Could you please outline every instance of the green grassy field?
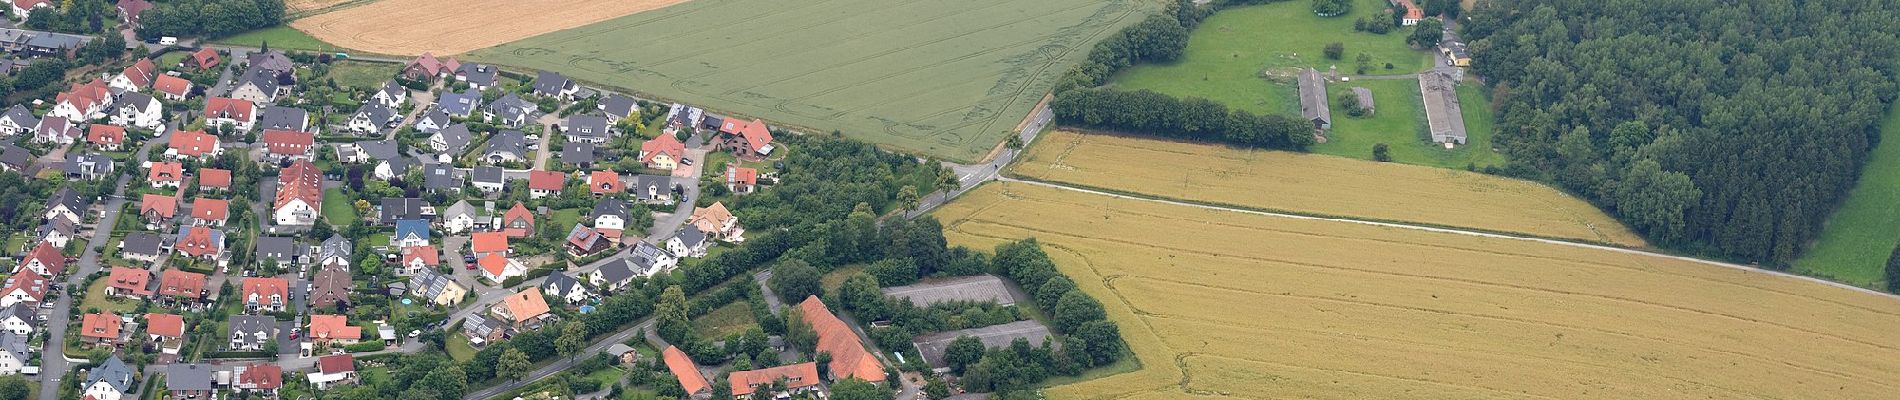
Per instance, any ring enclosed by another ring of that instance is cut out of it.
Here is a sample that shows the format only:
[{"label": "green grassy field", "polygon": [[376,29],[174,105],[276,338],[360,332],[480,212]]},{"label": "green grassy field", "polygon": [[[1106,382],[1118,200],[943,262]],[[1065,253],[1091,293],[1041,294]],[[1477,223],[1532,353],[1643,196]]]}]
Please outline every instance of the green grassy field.
[{"label": "green grassy field", "polygon": [[358,61],[341,61],[333,64],[328,74],[329,78],[335,79],[338,85],[355,88],[359,90],[379,90],[383,83],[390,80],[402,69],[403,65],[390,63],[378,63]]},{"label": "green grassy field", "polygon": [[713,310],[693,320],[693,333],[700,337],[712,339],[722,338],[730,334],[743,332],[750,327],[757,326],[747,302],[740,301],[731,303]]},{"label": "green grassy field", "polygon": [[1805,255],[1794,263],[1795,273],[1821,277],[1863,287],[1882,287],[1884,266],[1896,243],[1900,243],[1900,207],[1894,206],[1900,203],[1900,112],[1891,109],[1881,123],[1882,141],[1872,151],[1859,179],[1846,201],[1829,219],[1821,237]]},{"label": "green grassy field", "polygon": [[621,87],[655,97],[692,103],[722,112],[767,119],[770,123],[824,131],[839,130],[853,137],[899,149],[962,161],[978,160],[1016,126],[1052,84],[1051,80],[1083,57],[1096,40],[1157,10],[1158,2],[1141,0],[921,1],[844,0],[813,2],[762,0],[697,0],[469,53],[471,59],[523,67],[561,71],[581,80]]},{"label": "green grassy field", "polygon": [[477,351],[470,345],[468,337],[462,333],[458,332],[451,335],[446,341],[446,351],[455,361],[465,362],[473,358]]},{"label": "green grassy field", "polygon": [[[1292,84],[1292,72],[1300,68],[1313,67],[1324,71],[1337,64],[1343,74],[1352,74],[1358,53],[1372,55],[1374,68],[1368,75],[1416,73],[1428,67],[1431,58],[1429,53],[1410,49],[1403,41],[1410,28],[1397,30],[1381,35],[1352,31],[1352,24],[1358,17],[1371,15],[1386,7],[1384,0],[1358,0],[1351,14],[1324,19],[1311,14],[1310,2],[1290,1],[1225,9],[1204,20],[1193,32],[1182,58],[1174,63],[1141,65],[1125,69],[1111,81],[1114,86],[1129,89],[1147,89],[1178,96],[1196,96],[1218,101],[1235,108],[1258,113],[1297,113],[1296,89]],[[1323,55],[1323,46],[1335,42],[1343,43],[1345,50],[1344,60],[1328,60]],[[1278,82],[1262,77],[1269,72],[1282,77]],[[1385,63],[1394,64],[1394,70],[1383,69]]]},{"label": "green grassy field", "polygon": [[1311,152],[1368,160],[1372,160],[1372,147],[1378,143],[1385,143],[1394,162],[1457,169],[1473,166],[1480,167],[1503,164],[1505,158],[1491,148],[1492,117],[1480,85],[1471,82],[1458,87],[1462,113],[1467,124],[1467,145],[1448,149],[1425,140],[1426,120],[1417,79],[1382,79],[1332,83],[1328,85],[1329,98],[1335,98],[1355,87],[1366,87],[1374,93],[1376,111],[1373,116],[1362,118],[1347,117],[1338,107],[1334,108],[1334,125],[1328,136],[1328,142],[1313,146]]},{"label": "green grassy field", "polygon": [[274,49],[286,49],[325,52],[347,51],[285,25],[255,30],[214,40],[210,42],[221,44],[257,47],[267,44]]},{"label": "green grassy field", "polygon": [[320,212],[324,219],[334,226],[348,226],[357,216],[352,199],[345,195],[341,189],[333,188],[324,191]]},{"label": "green grassy field", "polygon": [[88,286],[86,294],[80,305],[80,310],[87,312],[95,308],[101,311],[110,312],[117,314],[122,314],[130,312],[136,309],[139,302],[132,300],[108,297],[105,292],[106,286],[110,282],[110,278],[96,279],[92,285]]}]

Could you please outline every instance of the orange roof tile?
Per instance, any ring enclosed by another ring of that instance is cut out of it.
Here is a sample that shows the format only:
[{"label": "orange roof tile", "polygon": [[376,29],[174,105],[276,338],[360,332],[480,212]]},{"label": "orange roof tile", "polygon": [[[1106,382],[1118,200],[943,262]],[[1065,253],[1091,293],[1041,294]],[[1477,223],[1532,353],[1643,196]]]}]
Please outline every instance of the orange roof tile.
[{"label": "orange roof tile", "polygon": [[146,289],[152,276],[146,269],[119,267],[114,266],[110,269],[107,286],[116,289],[139,295],[149,295],[150,291]]},{"label": "orange roof tile", "polygon": [[244,278],[241,283],[241,297],[247,299],[255,295],[262,299],[267,299],[273,295],[278,296],[288,301],[288,280],[281,278],[257,277]]},{"label": "orange roof tile", "polygon": [[314,209],[321,209],[322,187],[322,174],[314,165],[306,160],[297,160],[288,167],[280,171],[279,183],[273,208],[281,208],[289,204],[294,200],[301,200]]},{"label": "orange roof tile", "polygon": [[125,128],[113,125],[99,124],[92,124],[88,127],[87,134],[87,139],[89,143],[102,146],[107,146],[122,145],[125,140]]},{"label": "orange roof tile", "polygon": [[732,372],[728,377],[731,387],[731,393],[736,397],[742,397],[754,393],[756,387],[774,385],[778,379],[785,379],[787,389],[798,389],[820,385],[816,362],[801,363],[747,371],[740,371]]},{"label": "orange roof tile", "polygon": [[82,328],[80,334],[84,337],[111,340],[117,340],[120,335],[123,322],[121,318],[114,314],[108,312],[85,314],[82,318]]},{"label": "orange roof tile", "polygon": [[536,170],[530,171],[529,180],[529,187],[533,190],[559,191],[564,187],[565,183],[566,174],[556,171],[549,171]]},{"label": "orange roof tile", "polygon": [[362,338],[362,327],[349,325],[346,315],[326,315],[316,314],[309,317],[309,330],[312,338],[338,340],[357,340]]},{"label": "orange roof tile", "polygon": [[228,215],[229,200],[215,199],[200,197],[193,200],[192,209],[192,218],[195,219],[209,221],[223,221],[227,219]]},{"label": "orange roof tile", "polygon": [[177,296],[189,298],[197,298],[201,296],[207,277],[202,274],[173,269],[164,271],[161,275],[161,280],[158,294],[165,296]]},{"label": "orange roof tile", "polygon": [[159,92],[179,97],[184,97],[190,94],[190,89],[193,85],[191,81],[178,77],[166,75],[159,75],[156,80],[155,85],[155,89]]},{"label": "orange roof tile", "polygon": [[156,162],[151,164],[148,170],[148,181],[153,182],[183,182],[183,177],[182,164],[175,162]]},{"label": "orange roof tile", "polygon": [[659,154],[667,154],[676,161],[684,156],[685,149],[685,145],[671,135],[662,134],[652,139],[643,142],[641,146],[641,162],[651,162],[652,158]]},{"label": "orange roof tile", "polygon": [[146,329],[149,334],[177,338],[182,337],[184,332],[184,323],[182,316],[174,314],[156,313],[149,313],[144,316],[146,323]]},{"label": "orange roof tile", "polygon": [[663,351],[663,360],[670,372],[676,376],[681,386],[690,396],[699,394],[703,391],[710,391],[710,386],[705,377],[699,371],[696,364],[682,351],[674,346],[670,346]]},{"label": "orange roof tile", "polygon": [[471,251],[474,253],[498,253],[505,252],[508,248],[507,238],[504,232],[478,232],[471,235]]},{"label": "orange roof tile", "polygon": [[200,168],[198,171],[198,183],[201,187],[230,188],[232,180],[232,176],[231,171],[223,169],[209,168]]},{"label": "orange roof tile", "polygon": [[618,174],[610,170],[593,171],[589,176],[588,183],[590,191],[594,194],[605,194],[620,193],[623,189]]},{"label": "orange roof tile", "polygon": [[881,382],[885,380],[885,375],[881,364],[867,351],[854,332],[841,320],[828,310],[825,304],[816,296],[808,296],[799,306],[805,319],[813,328],[819,337],[817,350],[831,353],[832,357],[829,370],[835,380],[850,377],[872,382]]},{"label": "orange roof tile", "polygon": [[176,151],[178,155],[196,157],[215,152],[219,145],[219,141],[217,137],[201,131],[180,131],[173,133],[168,143],[169,148]]},{"label": "orange roof tile", "polygon": [[148,193],[142,195],[140,210],[140,214],[157,214],[158,217],[166,219],[172,218],[175,214],[177,206],[177,202],[176,198],[169,196]]},{"label": "orange roof tile", "polygon": [[420,260],[425,266],[435,266],[439,265],[439,258],[438,251],[432,246],[411,246],[403,249],[403,256],[402,263],[406,265],[416,260]]}]

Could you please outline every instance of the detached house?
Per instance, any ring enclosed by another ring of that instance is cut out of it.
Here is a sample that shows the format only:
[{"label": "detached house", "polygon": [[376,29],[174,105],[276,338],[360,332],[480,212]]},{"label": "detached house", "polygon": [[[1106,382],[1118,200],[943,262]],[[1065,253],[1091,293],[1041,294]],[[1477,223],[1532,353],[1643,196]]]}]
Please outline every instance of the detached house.
[{"label": "detached house", "polygon": [[638,118],[639,108],[638,102],[631,97],[619,94],[611,94],[602,99],[597,103],[596,107],[604,113],[609,124],[616,124],[620,121],[630,117]]},{"label": "detached house", "polygon": [[194,83],[184,78],[165,75],[159,75],[156,80],[154,86],[154,92],[158,94],[163,99],[171,101],[183,101],[189,98],[195,85]]},{"label": "detached house", "polygon": [[5,286],[0,288],[0,307],[14,307],[18,305],[40,306],[45,297],[50,281],[42,274],[32,269],[20,269],[5,281]]},{"label": "detached house", "polygon": [[123,92],[137,92],[150,87],[158,70],[151,59],[141,58],[136,63],[127,67],[108,81],[108,86]]},{"label": "detached house", "polygon": [[283,380],[283,372],[281,367],[268,362],[239,366],[232,369],[232,374],[235,378],[231,385],[234,390],[270,397],[275,397],[278,389],[282,388]]},{"label": "detached house", "polygon": [[670,177],[651,175],[638,175],[633,178],[633,183],[627,187],[629,191],[637,201],[646,204],[670,205],[675,203],[673,185]]},{"label": "detached house", "polygon": [[477,261],[478,268],[482,271],[482,277],[492,282],[499,283],[505,282],[506,278],[523,276],[527,273],[525,266],[518,261],[505,257],[502,252],[492,252]]},{"label": "detached house", "polygon": [[586,217],[585,221],[592,221],[594,228],[610,238],[622,238],[622,232],[627,228],[626,222],[632,220],[629,205],[626,201],[615,198],[606,198],[598,201],[590,214]]},{"label": "detached house", "polygon": [[279,86],[279,73],[257,65],[253,65],[238,78],[238,83],[230,92],[229,96],[236,99],[265,104],[272,103],[281,95],[285,88]]},{"label": "detached house", "polygon": [[672,170],[677,168],[679,161],[685,157],[685,145],[671,135],[663,134],[642,143],[639,157],[642,163],[649,168],[664,170]]},{"label": "detached house", "polygon": [[31,349],[29,345],[27,336],[10,332],[0,332],[0,375],[18,374],[22,372],[31,358]]},{"label": "detached house", "polygon": [[9,108],[6,113],[0,116],[0,137],[8,137],[23,134],[28,134],[32,133],[39,123],[39,118],[33,115],[26,107],[16,104]]},{"label": "detached house", "polygon": [[349,354],[341,354],[319,357],[317,364],[317,370],[306,376],[311,385],[318,390],[327,390],[334,387],[346,384],[355,384],[357,377],[353,356]]},{"label": "detached house", "polygon": [[11,10],[10,15],[15,16],[22,21],[26,20],[35,10],[42,8],[54,8],[52,0],[10,0]]},{"label": "detached house", "polygon": [[663,132],[671,136],[682,129],[691,129],[699,126],[705,121],[704,117],[704,113],[702,109],[675,103],[670,106]]},{"label": "detached house", "polygon": [[564,99],[572,97],[579,89],[579,85],[559,73],[548,71],[539,71],[537,77],[532,83],[533,93],[537,96]]},{"label": "detached house", "polygon": [[32,334],[36,329],[35,319],[36,313],[35,308],[23,303],[18,303],[0,309],[0,331],[11,334],[18,335],[23,338]]},{"label": "detached house", "polygon": [[346,268],[338,266],[323,266],[311,280],[305,300],[308,308],[332,308],[341,310],[348,307],[352,288],[351,276]]},{"label": "detached house", "polygon": [[184,329],[185,323],[182,316],[176,314],[156,313],[147,313],[144,317],[146,321],[146,329],[148,342],[157,345],[164,354],[177,354],[182,347],[184,340]]},{"label": "detached house", "polygon": [[486,192],[493,193],[505,190],[506,179],[505,174],[502,168],[491,166],[479,166],[472,168],[470,174],[470,178],[471,182],[476,189]]},{"label": "detached house", "polygon": [[683,257],[691,257],[696,258],[706,256],[709,244],[706,234],[695,226],[689,225],[666,241],[667,250],[673,254]]},{"label": "detached house", "polygon": [[527,209],[523,203],[518,202],[504,213],[498,226],[500,231],[510,238],[524,238],[532,236],[536,230],[535,221],[532,213]]},{"label": "detached house", "polygon": [[739,224],[738,218],[732,215],[721,202],[716,202],[709,207],[696,207],[687,223],[694,226],[707,233],[710,237],[725,241],[734,242],[742,241],[743,228]]},{"label": "detached house", "polygon": [[472,135],[466,124],[453,124],[434,133],[429,139],[429,147],[436,151],[447,154],[452,157],[461,155],[468,147]]},{"label": "detached house", "polygon": [[772,143],[773,137],[766,125],[760,120],[754,120],[749,122],[737,120],[736,118],[728,118],[723,121],[720,131],[719,147],[732,151],[738,157],[753,160],[762,159],[774,150]]},{"label": "detached house", "polygon": [[463,63],[458,67],[453,69],[456,81],[466,82],[473,88],[477,90],[486,90],[495,86],[498,81],[498,70],[491,65],[475,63]]},{"label": "detached house", "polygon": [[439,273],[432,269],[422,269],[416,271],[409,281],[411,295],[436,304],[446,306],[452,306],[458,303],[467,295],[468,290],[450,277]]},{"label": "detached house", "polygon": [[369,135],[381,132],[385,129],[395,127],[401,123],[401,116],[389,107],[376,104],[365,104],[354,113],[346,123],[346,129],[353,133],[361,135]]},{"label": "detached house", "polygon": [[553,317],[543,295],[538,287],[531,287],[520,292],[508,296],[490,309],[490,315],[500,320],[508,322],[517,329],[538,329],[544,320]]},{"label": "detached house", "polygon": [[37,241],[50,244],[54,247],[63,248],[73,239],[77,237],[77,233],[79,229],[76,224],[64,219],[52,219],[47,221],[38,228],[38,232]]},{"label": "detached house", "polygon": [[314,159],[315,135],[307,132],[267,129],[258,137],[266,148],[269,159],[280,161],[287,160],[299,160],[308,161]]},{"label": "detached house", "polygon": [[176,162],[151,162],[148,167],[148,174],[147,179],[150,186],[154,188],[176,188],[181,187],[185,177],[183,174],[183,164]]},{"label": "detached house", "polygon": [[632,282],[633,278],[646,275],[648,271],[648,266],[634,264],[629,258],[619,258],[589,273],[588,277],[592,284],[606,292],[614,292],[624,288]]},{"label": "detached house", "polygon": [[196,363],[192,364],[170,364],[166,366],[165,389],[169,394],[171,399],[213,399],[217,398],[218,372],[209,364]]},{"label": "detached house", "polygon": [[520,127],[525,124],[529,116],[538,110],[538,105],[527,101],[513,93],[509,93],[489,104],[484,111],[485,119],[494,124],[512,127]]},{"label": "detached house", "polygon": [[96,180],[117,177],[116,170],[116,161],[105,155],[93,153],[89,154],[69,153],[64,167],[64,171],[69,180]]},{"label": "detached house", "polygon": [[302,226],[314,224],[319,216],[322,196],[322,176],[315,166],[306,160],[296,160],[291,166],[280,171],[278,187],[273,206],[273,220],[279,225]]},{"label": "detached house", "polygon": [[68,91],[59,93],[56,97],[56,102],[54,108],[46,115],[59,117],[74,121],[88,121],[106,116],[106,110],[113,100],[113,96],[109,88],[103,81],[96,79],[84,84],[73,83]]},{"label": "detached house", "polygon": [[111,267],[105,290],[107,296],[138,299],[149,296],[152,292],[147,288],[150,283],[151,277],[150,272],[144,269],[136,268],[118,267]]},{"label": "detached house", "polygon": [[362,327],[349,325],[346,315],[322,315],[310,315],[309,324],[310,340],[319,344],[333,343],[343,345],[354,344],[362,338]]},{"label": "detached house", "polygon": [[232,179],[231,171],[223,169],[211,168],[199,168],[197,175],[197,184],[201,190],[222,190],[227,191],[231,189]]},{"label": "detached house", "polygon": [[160,284],[156,294],[160,296],[188,303],[195,303],[205,298],[208,294],[204,287],[208,279],[204,274],[190,272],[174,269],[167,269],[160,275]]},{"label": "detached house", "polygon": [[120,96],[110,109],[109,122],[115,125],[141,128],[161,133],[164,131],[163,109],[159,101],[150,95],[136,92],[126,92]]},{"label": "detached house", "polygon": [[384,83],[380,89],[370,95],[369,103],[393,109],[400,108],[408,99],[408,89],[399,84],[394,80],[389,80]]},{"label": "detached house", "polygon": [[147,232],[133,232],[127,234],[119,245],[120,251],[119,256],[130,260],[152,263],[165,254],[164,241],[159,235]]},{"label": "detached house", "polygon": [[608,121],[605,117],[594,115],[576,115],[568,118],[567,123],[564,127],[567,140],[571,142],[601,144],[611,140],[613,135]]},{"label": "detached house", "polygon": [[582,224],[577,223],[572,228],[565,241],[565,246],[569,253],[576,257],[587,257],[611,247],[611,242],[605,238],[597,231]]},{"label": "detached house", "polygon": [[31,167],[34,157],[28,150],[9,143],[0,144],[0,172],[16,172],[24,174]]},{"label": "detached house", "polygon": [[528,161],[530,156],[525,143],[525,133],[515,130],[504,130],[490,136],[484,144],[484,148],[481,154],[481,159],[490,164],[516,163]]},{"label": "detached house", "polygon": [[275,338],[277,334],[277,322],[274,317],[257,315],[232,315],[228,319],[230,338],[229,349],[235,351],[261,351],[269,341]]},{"label": "detached house", "polygon": [[414,127],[419,132],[432,134],[448,126],[453,121],[449,114],[438,108],[424,114],[416,120]]},{"label": "detached house", "polygon": [[88,215],[89,202],[76,191],[68,187],[63,187],[55,192],[53,198],[47,202],[46,209],[42,214],[42,219],[64,218],[76,224],[83,222],[83,216]]},{"label": "detached house", "polygon": [[439,265],[439,254],[435,247],[425,245],[423,246],[412,246],[403,248],[399,273],[405,275],[413,275],[425,270],[432,270]]},{"label": "detached house", "polygon": [[223,231],[203,226],[190,226],[188,227],[181,227],[175,242],[174,247],[177,252],[187,257],[208,260],[217,260],[223,257],[225,248],[224,235]]},{"label": "detached house", "polygon": [[123,148],[124,143],[126,139],[126,134],[124,128],[118,126],[99,124],[93,124],[89,126],[87,134],[87,142],[96,148],[102,151],[117,151]]},{"label": "detached house", "polygon": [[309,112],[299,108],[276,106],[264,107],[253,127],[269,130],[277,130],[307,132],[311,131]]},{"label": "detached house", "polygon": [[177,201],[175,197],[149,193],[141,195],[139,213],[140,217],[147,222],[148,227],[163,227],[176,217]]},{"label": "detached house", "polygon": [[120,400],[124,397],[133,389],[132,382],[136,376],[136,371],[122,361],[117,354],[113,354],[102,364],[88,371],[82,386],[81,399],[104,400]]},{"label": "detached house", "polygon": [[195,52],[183,60],[181,60],[181,66],[196,68],[202,70],[209,70],[217,68],[222,61],[221,57],[217,50],[209,47],[205,47]]},{"label": "detached house", "polygon": [[229,214],[229,200],[198,197],[192,201],[190,223],[196,225],[219,227],[224,226]]},{"label": "detached house", "polygon": [[168,143],[167,155],[177,158],[197,158],[201,159],[214,158],[221,155],[220,141],[217,136],[208,134],[203,131],[179,131],[173,133]]},{"label": "detached house", "polygon": [[105,345],[116,346],[123,343],[122,331],[124,322],[120,316],[109,312],[84,314],[81,321],[82,325],[79,334],[83,343],[90,345]]},{"label": "detached house", "polygon": [[447,116],[466,118],[472,115],[482,104],[483,98],[480,92],[472,87],[461,92],[445,91],[436,103],[437,110]]},{"label": "detached house", "polygon": [[730,191],[735,194],[750,194],[756,191],[758,178],[758,170],[751,168],[739,167],[734,164],[729,164],[725,176],[726,180],[725,184]]},{"label": "detached house", "polygon": [[205,107],[203,114],[209,124],[222,126],[227,125],[231,126],[239,131],[249,132],[257,121],[256,108],[254,103],[248,100],[214,96],[206,97]]},{"label": "detached house", "polygon": [[242,279],[240,292],[241,298],[247,310],[256,311],[284,311],[289,303],[289,284],[287,280],[280,278],[258,277],[251,277]]},{"label": "detached house", "polygon": [[66,117],[49,114],[39,120],[39,124],[33,129],[34,135],[33,141],[37,143],[50,143],[64,145],[69,145],[81,139],[84,134],[78,127],[70,123]]},{"label": "detached house", "polygon": [[530,197],[536,199],[559,194],[565,185],[566,174],[558,171],[554,171],[532,170],[529,175],[529,181]]},{"label": "detached house", "polygon": [[401,73],[403,77],[414,80],[427,81],[452,75],[463,66],[460,62],[451,57],[445,60],[438,59],[429,52],[425,52],[406,65]]},{"label": "detached house", "polygon": [[465,200],[460,200],[445,209],[441,216],[443,228],[446,232],[453,234],[465,233],[475,229],[478,221],[482,221],[485,226],[486,220],[484,216],[478,214],[475,208]]},{"label": "detached house", "polygon": [[601,170],[590,173],[588,177],[587,182],[590,192],[597,196],[621,193],[623,189],[618,173],[611,170]]}]

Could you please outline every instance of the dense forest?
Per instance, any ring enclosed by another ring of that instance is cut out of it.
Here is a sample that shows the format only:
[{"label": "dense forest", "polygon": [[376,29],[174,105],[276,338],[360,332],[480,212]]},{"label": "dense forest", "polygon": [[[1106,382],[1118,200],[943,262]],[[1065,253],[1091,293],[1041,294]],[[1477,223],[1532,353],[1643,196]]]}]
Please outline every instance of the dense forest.
[{"label": "dense forest", "polygon": [[282,24],[286,8],[283,0],[184,0],[156,3],[156,7],[140,14],[139,36],[146,38],[165,36],[216,38]]},{"label": "dense forest", "polygon": [[1877,135],[1877,121],[1894,97],[1895,62],[1900,60],[1900,0],[1605,0],[1599,1],[1517,0],[1484,2],[1463,26],[1474,58],[1474,71],[1488,81],[1499,113],[1497,145],[1517,161],[1520,173],[1548,178],[1610,210],[1658,244],[1774,266],[1785,266],[1812,240],[1855,181]]}]

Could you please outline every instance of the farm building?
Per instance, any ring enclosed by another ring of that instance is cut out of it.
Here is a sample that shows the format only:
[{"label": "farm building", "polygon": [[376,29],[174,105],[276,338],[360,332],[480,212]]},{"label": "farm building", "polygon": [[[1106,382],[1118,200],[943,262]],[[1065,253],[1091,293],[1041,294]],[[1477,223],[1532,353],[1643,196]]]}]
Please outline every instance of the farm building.
[{"label": "farm building", "polygon": [[1466,143],[1466,131],[1462,117],[1460,105],[1455,90],[1456,81],[1448,75],[1440,72],[1428,72],[1420,75],[1420,87],[1426,109],[1430,133],[1434,143],[1455,144],[1461,145]]},{"label": "farm building", "polygon": [[1025,339],[1033,346],[1040,346],[1044,340],[1051,337],[1051,331],[1039,321],[1027,320],[998,325],[954,331],[940,332],[916,337],[913,343],[926,363],[937,371],[948,371],[943,355],[953,341],[963,336],[970,336],[979,339],[987,349],[995,349],[1009,346],[1013,341],[1019,338]]},{"label": "farm building", "polygon": [[1314,124],[1316,129],[1329,129],[1331,117],[1325,86],[1325,80],[1316,69],[1308,68],[1298,74],[1299,99],[1300,107],[1303,117]]},{"label": "farm building", "polygon": [[908,299],[914,306],[927,307],[933,304],[955,301],[995,302],[1000,305],[1012,305],[1016,301],[1000,278],[990,275],[976,275],[978,276],[961,277],[927,281],[911,285],[882,288],[883,294],[888,297]]},{"label": "farm building", "polygon": [[1360,108],[1364,111],[1365,115],[1372,115],[1376,110],[1372,91],[1364,87],[1354,87],[1350,89],[1354,94]]}]

